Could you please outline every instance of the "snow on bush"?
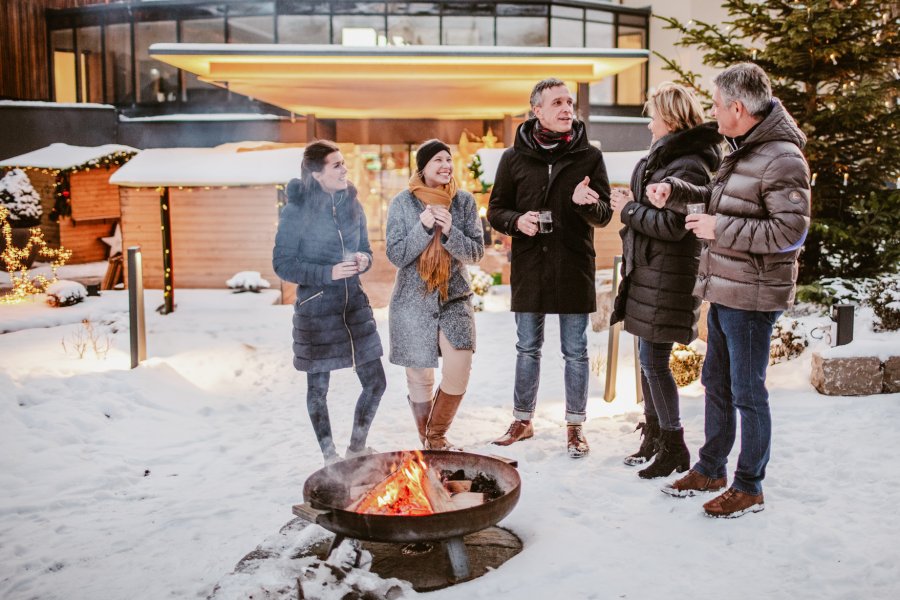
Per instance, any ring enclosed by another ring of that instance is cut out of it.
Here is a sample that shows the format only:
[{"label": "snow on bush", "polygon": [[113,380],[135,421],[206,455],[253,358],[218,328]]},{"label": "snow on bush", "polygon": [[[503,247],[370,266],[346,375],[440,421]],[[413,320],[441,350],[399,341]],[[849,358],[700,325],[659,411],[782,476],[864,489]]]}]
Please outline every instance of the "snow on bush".
[{"label": "snow on bush", "polygon": [[31,227],[39,225],[42,214],[41,200],[24,171],[16,168],[9,171],[0,181],[0,203],[10,211],[9,218],[10,224],[14,227]]},{"label": "snow on bush", "polygon": [[676,343],[674,343],[669,362],[669,366],[673,374],[676,384],[680,387],[684,387],[697,380],[700,376],[704,358],[705,356],[692,347]]},{"label": "snow on bush", "polygon": [[233,289],[237,292],[245,292],[243,291],[257,292],[261,289],[270,288],[270,283],[261,276],[260,272],[254,271],[244,271],[236,273],[233,277],[226,281],[227,286]]},{"label": "snow on bush", "polygon": [[470,277],[470,283],[473,293],[471,299],[475,312],[484,310],[484,301],[483,296],[489,291],[493,284],[493,278],[477,266],[469,265],[468,269]]},{"label": "snow on bush", "polygon": [[68,280],[57,280],[49,285],[46,289],[47,303],[55,307],[64,307],[73,305],[83,301],[87,294],[86,288],[80,283]]},{"label": "snow on bush", "polygon": [[895,331],[900,329],[900,276],[895,275],[879,278],[871,288],[868,301],[878,320],[874,325],[876,331]]},{"label": "snow on bush", "polygon": [[770,354],[770,364],[775,364],[787,361],[800,356],[808,346],[808,335],[805,327],[798,320],[782,317],[775,323],[771,337]]}]

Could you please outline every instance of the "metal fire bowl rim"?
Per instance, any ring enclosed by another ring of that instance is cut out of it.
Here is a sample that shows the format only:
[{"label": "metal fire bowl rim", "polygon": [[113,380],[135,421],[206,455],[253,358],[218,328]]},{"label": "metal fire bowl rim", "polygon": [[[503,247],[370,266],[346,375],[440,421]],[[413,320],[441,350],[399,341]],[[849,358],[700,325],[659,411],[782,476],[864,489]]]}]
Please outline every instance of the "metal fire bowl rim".
[{"label": "metal fire bowl rim", "polygon": [[316,520],[317,524],[335,533],[362,540],[399,543],[442,540],[475,532],[494,525],[508,515],[517,504],[520,494],[521,480],[516,468],[497,458],[468,452],[421,450],[426,462],[435,468],[476,470],[496,478],[504,494],[479,506],[422,516],[380,515],[361,514],[328,504],[314,498],[316,489],[323,487],[325,483],[337,481],[349,487],[353,485],[352,477],[363,465],[380,463],[386,465],[396,461],[404,454],[413,451],[392,451],[354,458],[324,467],[311,474],[303,485],[303,500],[322,512]]}]

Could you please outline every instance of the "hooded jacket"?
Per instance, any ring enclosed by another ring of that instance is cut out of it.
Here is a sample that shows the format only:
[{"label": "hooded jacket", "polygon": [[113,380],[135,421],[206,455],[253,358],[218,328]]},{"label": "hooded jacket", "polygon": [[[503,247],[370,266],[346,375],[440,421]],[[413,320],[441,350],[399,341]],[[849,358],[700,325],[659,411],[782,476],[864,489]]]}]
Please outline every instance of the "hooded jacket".
[{"label": "hooded jacket", "polygon": [[293,321],[293,362],[296,370],[317,373],[364,364],[382,356],[383,352],[372,310],[358,275],[334,281],[331,276],[333,266],[343,261],[346,253],[363,252],[372,258],[365,215],[352,186],[333,194],[327,193],[312,179],[308,188],[296,179],[290,182],[287,189],[288,202],[281,211],[273,254],[273,268],[280,278],[297,284]]},{"label": "hooded jacket", "polygon": [[706,244],[701,252],[699,271],[693,295],[730,308],[754,311],[781,311],[793,305],[798,268],[798,257],[810,225],[810,175],[808,165],[801,151],[807,139],[778,100],[773,99],[771,111],[749,134],[740,146],[725,157],[714,180],[702,187],[676,179],[666,179],[672,186],[672,193],[666,207],[684,213],[686,203],[703,202],[707,204],[707,214],[716,215],[715,239]]},{"label": "hooded jacket", "polygon": [[[538,145],[531,134],[538,119],[532,118],[519,126],[513,146],[504,152],[499,163],[486,217],[494,229],[512,237],[511,266],[511,311],[551,314],[567,314],[588,313],[596,311],[594,228],[605,226],[613,215],[609,203],[609,183],[601,151],[588,142],[584,125],[576,120],[573,125],[574,139],[564,148],[549,152]],[[515,221],[527,211],[551,210],[553,218],[553,231],[549,233],[526,236],[518,231]],[[571,201],[575,188],[586,176],[590,177],[590,187],[599,194],[598,204],[578,205]]]},{"label": "hooded jacket", "polygon": [[611,323],[623,321],[625,330],[650,342],[677,342],[686,344],[696,338],[700,300],[692,296],[697,273],[701,243],[684,226],[685,216],[668,209],[658,209],[650,203],[645,194],[647,185],[672,177],[697,185],[706,185],[721,162],[723,137],[718,133],[716,123],[707,123],[699,126],[665,135],[653,145],[648,155],[640,160],[632,174],[631,187],[635,200],[626,204],[621,212],[623,247],[623,272],[625,276],[620,284]]}]

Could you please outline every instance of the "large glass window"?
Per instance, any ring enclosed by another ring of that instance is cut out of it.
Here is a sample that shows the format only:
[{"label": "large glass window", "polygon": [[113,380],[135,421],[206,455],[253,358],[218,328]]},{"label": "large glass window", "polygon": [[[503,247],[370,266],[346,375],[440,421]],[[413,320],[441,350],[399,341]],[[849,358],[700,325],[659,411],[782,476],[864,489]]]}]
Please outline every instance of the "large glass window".
[{"label": "large glass window", "polygon": [[274,42],[274,17],[270,16],[255,16],[233,17],[229,16],[228,21],[228,43],[236,43],[257,44]]},{"label": "large glass window", "polygon": [[388,16],[388,43],[392,45],[440,45],[440,17],[424,16]]},{"label": "large glass window", "polygon": [[[185,20],[181,22],[181,42],[188,43],[225,43],[225,24],[224,17],[213,18]],[[222,93],[214,86],[200,81],[195,74],[183,71],[183,89],[186,101],[193,102],[212,99],[217,95]]]},{"label": "large glass window", "polygon": [[442,45],[461,45],[484,46],[494,45],[494,17],[480,16],[444,16],[443,20]]},{"label": "large glass window", "polygon": [[105,29],[106,39],[105,49],[106,55],[106,101],[118,104],[128,104],[133,103],[131,50],[130,37],[130,25],[125,23],[107,25]]},{"label": "large glass window", "polygon": [[160,103],[177,100],[178,82],[178,72],[176,68],[151,58],[149,54],[149,48],[153,43],[176,42],[176,26],[174,21],[157,21],[155,22],[137,22],[134,29],[135,41],[135,55],[138,78],[138,103]]},{"label": "large glass window", "polygon": [[283,15],[278,17],[278,37],[279,43],[294,44],[330,44],[330,19],[326,16],[307,16]]},{"label": "large glass window", "polygon": [[[644,100],[644,91],[646,87],[644,75],[645,71],[643,64],[639,64],[622,71],[617,75],[616,98],[616,103],[620,105],[640,105]],[[645,30],[629,27],[620,26],[618,34],[618,48],[640,49],[645,47]]]},{"label": "large glass window", "polygon": [[73,103],[77,101],[77,91],[74,44],[74,38],[72,29],[55,30],[51,34],[51,49],[53,62],[54,84],[54,97],[57,102]]},{"label": "large glass window", "polygon": [[496,42],[498,46],[548,46],[548,29],[547,18],[539,17],[498,17],[496,27]]},{"label": "large glass window", "polygon": [[584,24],[582,20],[578,20],[557,18],[551,18],[551,32],[550,45],[554,47],[584,47]]},{"label": "large glass window", "polygon": [[332,19],[332,43],[347,46],[368,46],[385,45],[387,41],[385,29],[385,18],[380,16],[344,15],[335,15]]},{"label": "large glass window", "polygon": [[77,43],[80,65],[80,76],[79,85],[80,97],[83,102],[91,102],[100,103],[104,102],[103,93],[103,79],[101,27],[97,26],[83,27],[77,30]]}]

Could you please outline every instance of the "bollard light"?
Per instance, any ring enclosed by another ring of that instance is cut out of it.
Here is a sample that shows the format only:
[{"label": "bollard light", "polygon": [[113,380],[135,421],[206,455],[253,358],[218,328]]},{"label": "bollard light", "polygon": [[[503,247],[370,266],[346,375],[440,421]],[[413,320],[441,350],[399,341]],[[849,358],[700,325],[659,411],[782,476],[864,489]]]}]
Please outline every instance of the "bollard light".
[{"label": "bollard light", "polygon": [[137,367],[141,361],[146,360],[146,342],[142,264],[141,250],[139,246],[129,247],[127,251],[128,269],[129,317],[131,359],[131,369]]},{"label": "bollard light", "polygon": [[835,325],[836,332],[832,338],[832,346],[839,346],[849,344],[853,339],[854,317],[854,305],[850,304],[834,304],[832,308],[831,318]]}]

